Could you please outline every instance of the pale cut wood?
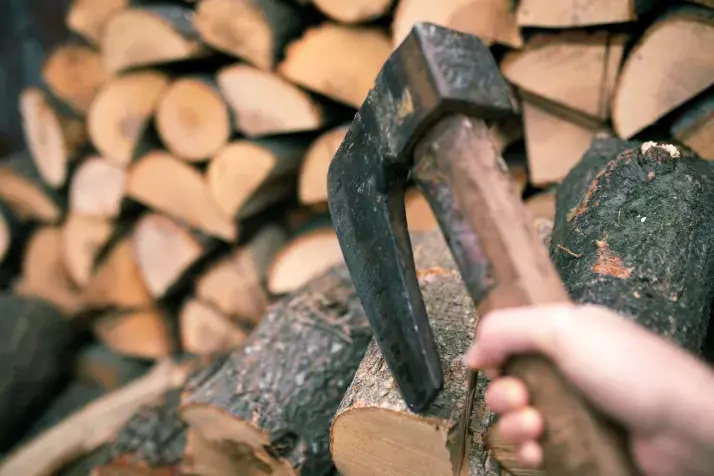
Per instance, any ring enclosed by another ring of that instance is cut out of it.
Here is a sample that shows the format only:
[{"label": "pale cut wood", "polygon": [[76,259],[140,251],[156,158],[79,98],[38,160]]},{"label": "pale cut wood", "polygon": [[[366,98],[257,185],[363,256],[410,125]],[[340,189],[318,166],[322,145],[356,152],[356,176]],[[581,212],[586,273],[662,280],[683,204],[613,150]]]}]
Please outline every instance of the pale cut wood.
[{"label": "pale cut wood", "polygon": [[521,89],[571,108],[600,120],[608,120],[613,92],[624,50],[626,35],[609,33],[604,31],[587,34],[567,32],[556,35],[543,35],[533,38],[523,50],[508,55],[501,63],[501,71],[507,80]]},{"label": "pale cut wood", "polygon": [[691,148],[699,155],[703,158],[710,160],[714,160],[714,89],[700,98],[695,99],[695,104],[691,105],[685,109],[673,123],[670,130],[673,136]]},{"label": "pale cut wood", "polygon": [[84,38],[98,47],[106,22],[114,15],[120,11],[128,7],[130,0],[74,0],[71,4],[66,19],[66,24],[69,29],[84,37]]},{"label": "pale cut wood", "polygon": [[120,166],[125,166],[131,162],[134,152],[150,118],[154,113],[161,95],[169,85],[169,77],[161,72],[148,70],[121,75],[107,82],[98,93],[88,112],[87,121],[88,132],[94,146],[105,159]]},{"label": "pale cut wood", "polygon": [[112,233],[114,226],[112,222],[103,218],[71,213],[64,220],[61,237],[63,263],[68,275],[74,284],[81,289],[89,283],[92,273],[95,261],[100,251],[107,243]]},{"label": "pale cut wood", "polygon": [[333,158],[349,129],[349,125],[342,125],[324,133],[313,142],[305,154],[299,177],[299,186],[298,193],[300,202],[306,205],[310,205],[327,201],[327,177],[329,166]]},{"label": "pale cut wood", "polygon": [[7,456],[0,466],[0,476],[51,476],[72,460],[90,452],[111,440],[117,430],[141,407],[156,401],[169,390],[180,387],[184,383],[192,369],[192,365],[185,363],[177,364],[167,360],[157,363],[152,370],[144,376],[116,391],[101,397],[42,433],[34,439],[17,448]]},{"label": "pale cut wood", "polygon": [[393,3],[393,0],[312,0],[312,3],[323,13],[334,20],[343,23],[359,23],[373,20],[386,14]]},{"label": "pale cut wood", "polygon": [[622,68],[613,99],[612,118],[615,131],[622,138],[629,139],[674,109],[714,84],[714,66],[710,53],[714,47],[714,12],[699,8],[676,10],[653,24],[640,39],[628,56]]},{"label": "pale cut wood", "polygon": [[405,195],[405,206],[408,229],[413,232],[426,231],[439,226],[436,218],[428,202],[422,193],[416,189],[409,189]]},{"label": "pale cut wood", "polygon": [[86,142],[87,136],[85,126],[83,122],[73,117],[64,115],[51,105],[45,93],[37,87],[29,87],[20,92],[19,105],[25,140],[39,172],[45,183],[54,188],[59,188],[64,185],[67,178],[68,162],[74,158],[80,146]]},{"label": "pale cut wood", "polygon": [[12,234],[10,228],[8,219],[6,217],[4,212],[0,209],[0,262],[4,261],[9,250],[12,242]]},{"label": "pale cut wood", "polygon": [[109,79],[110,75],[104,68],[100,54],[95,50],[82,44],[66,43],[55,47],[46,58],[42,67],[42,76],[45,83],[53,94],[65,102],[77,112],[82,114],[86,113],[99,88]]},{"label": "pale cut wood", "polygon": [[224,52],[241,58],[263,70],[272,70],[286,43],[301,31],[304,26],[300,9],[294,5],[280,0],[201,0],[196,9],[195,26],[204,41],[213,47]]},{"label": "pale cut wood", "polygon": [[180,280],[183,274],[207,251],[201,242],[193,236],[189,229],[162,215],[151,213],[141,217],[134,228],[133,237],[133,245],[137,263],[143,278],[151,295],[156,299],[162,298]]},{"label": "pale cut wood", "polygon": [[69,316],[75,315],[85,307],[81,295],[72,282],[64,265],[64,261],[61,228],[56,226],[42,226],[32,234],[26,246],[20,279],[14,285],[14,292],[22,296],[42,298],[53,304]]},{"label": "pale cut wood", "polygon": [[193,58],[204,54],[204,49],[192,31],[193,10],[176,4],[161,6],[157,8],[127,8],[113,15],[106,23],[101,39],[101,50],[104,67],[112,73],[143,66],[155,65]]},{"label": "pale cut wood", "polygon": [[321,104],[305,91],[275,73],[261,70],[248,64],[235,64],[223,68],[217,74],[217,82],[224,97],[233,112],[236,129],[247,137],[254,138],[263,136],[321,129],[326,122],[325,111]]},{"label": "pale cut wood", "polygon": [[126,178],[126,173],[124,169],[98,156],[92,156],[84,160],[75,171],[70,183],[69,194],[69,208],[72,213],[109,219],[117,217],[120,213],[124,193]]},{"label": "pale cut wood", "polygon": [[131,236],[124,236],[109,250],[107,256],[99,263],[89,282],[84,289],[82,296],[87,307],[94,309],[103,309],[115,307],[120,308],[137,308],[151,306],[153,301],[136,262]]},{"label": "pale cut wood", "polygon": [[270,302],[265,287],[268,270],[276,255],[287,243],[287,236],[283,228],[277,225],[267,225],[251,239],[248,244],[237,249],[228,256],[212,265],[196,282],[195,287],[196,297],[214,306],[225,315],[245,323],[258,324]]},{"label": "pale cut wood", "polygon": [[439,1],[425,0],[401,0],[395,13],[392,29],[392,39],[394,46],[400,44],[408,34],[415,23],[424,21],[433,23],[477,36],[488,45],[494,42],[501,43],[519,49],[523,44],[511,0],[443,0]]},{"label": "pale cut wood", "polygon": [[[165,92],[159,102],[156,114],[156,125],[160,138],[170,153],[176,157],[192,162],[204,161],[224,147],[230,138],[232,126],[229,110],[212,78],[194,77],[184,77],[173,82]],[[249,92],[254,95],[259,94],[254,89]]]},{"label": "pale cut wood", "polygon": [[184,304],[179,315],[181,335],[182,349],[190,353],[198,355],[211,355],[229,351],[239,346],[247,337],[247,333],[213,307],[197,299],[190,299]]},{"label": "pale cut wood", "polygon": [[232,217],[225,213],[214,199],[203,175],[190,165],[163,152],[151,152],[141,158],[129,169],[126,192],[129,197],[147,206],[172,217],[213,236],[229,241],[236,239],[238,232]]},{"label": "pale cut wood", "polygon": [[[0,163],[0,197],[21,220],[35,220],[45,223],[55,223],[61,218],[62,210],[58,204],[44,188],[39,178],[24,174],[8,164],[12,159],[3,159]],[[16,156],[14,159],[19,158],[25,161],[31,161],[29,157]]]},{"label": "pale cut wood", "polygon": [[527,210],[533,218],[535,220],[541,219],[553,222],[555,218],[556,202],[556,188],[552,188],[545,191],[529,197],[524,203]]},{"label": "pale cut wood", "polygon": [[308,29],[299,40],[294,41],[287,47],[285,58],[278,68],[280,74],[299,85],[351,106],[358,108],[363,102],[377,75],[392,51],[392,46],[389,38],[382,29],[364,27],[360,28],[327,23]]},{"label": "pale cut wood", "polygon": [[520,0],[517,12],[518,25],[522,27],[541,27],[560,28],[581,27],[595,25],[631,22],[637,20],[641,14],[652,8],[656,1],[648,0],[598,0],[586,2],[575,0]]},{"label": "pale cut wood", "polygon": [[100,317],[93,321],[92,328],[95,335],[99,341],[118,354],[143,359],[158,359],[170,356],[174,349],[174,343],[171,328],[166,317],[157,309],[150,308],[137,310],[123,310],[109,313]]}]

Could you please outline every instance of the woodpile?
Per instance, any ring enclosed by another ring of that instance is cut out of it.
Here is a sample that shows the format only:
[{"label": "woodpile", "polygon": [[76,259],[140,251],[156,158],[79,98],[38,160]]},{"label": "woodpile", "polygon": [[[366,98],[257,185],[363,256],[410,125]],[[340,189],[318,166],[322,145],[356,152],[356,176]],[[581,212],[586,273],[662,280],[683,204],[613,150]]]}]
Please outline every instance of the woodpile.
[{"label": "woodpile", "polygon": [[163,474],[304,474],[450,475],[455,422],[470,407],[469,476],[533,475],[517,467],[483,399],[484,380],[473,395],[467,395],[460,358],[470,343],[478,319],[426,199],[412,186],[406,194],[406,212],[422,288],[447,378],[436,404],[423,415],[409,413],[375,344],[346,269],[327,205],[327,169],[383,63],[416,22],[427,21],[477,35],[492,51],[520,103],[520,116],[491,125],[491,133],[573,299],[608,305],[696,354],[705,352],[710,306],[714,296],[711,236],[714,220],[711,191],[714,155],[714,32],[714,4],[708,0],[671,2],[615,0],[598,4],[571,0],[228,0],[72,0],[65,18],[72,37],[50,49],[37,80],[17,98],[27,150],[0,160],[0,303],[8,342],[0,347],[8,367],[0,370],[1,476]]}]

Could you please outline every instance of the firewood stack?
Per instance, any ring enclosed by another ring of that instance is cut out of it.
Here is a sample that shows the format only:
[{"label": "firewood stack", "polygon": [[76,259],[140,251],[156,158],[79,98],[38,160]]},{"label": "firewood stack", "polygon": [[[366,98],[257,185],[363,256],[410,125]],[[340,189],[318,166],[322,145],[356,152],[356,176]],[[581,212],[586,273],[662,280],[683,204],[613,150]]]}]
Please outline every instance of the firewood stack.
[{"label": "firewood stack", "polygon": [[[519,100],[521,115],[491,128],[527,206],[549,245],[550,227],[555,222],[551,253],[571,292],[583,302],[598,302],[594,293],[578,294],[577,285],[593,278],[571,261],[593,257],[595,274],[626,280],[633,272],[611,257],[619,235],[596,220],[581,224],[599,245],[588,252],[567,232],[593,208],[591,183],[598,165],[581,165],[594,154],[611,162],[626,148],[637,151],[644,140],[667,141],[671,157],[714,160],[714,8],[711,0],[669,2],[618,0],[597,5],[571,0],[223,0],[73,0],[65,20],[73,36],[46,57],[40,81],[27,87],[18,99],[26,140],[26,151],[0,161],[0,281],[6,295],[0,300],[9,327],[38,326],[22,349],[3,345],[10,366],[27,361],[26,352],[43,352],[32,364],[31,405],[5,405],[0,440],[7,457],[0,465],[0,476],[163,474],[330,474],[334,463],[343,474],[451,474],[447,432],[465,401],[459,356],[473,336],[473,306],[463,291],[425,199],[413,188],[406,193],[407,217],[428,306],[442,316],[433,322],[450,376],[439,409],[424,420],[400,420],[407,414],[379,354],[345,268],[326,204],[328,166],[382,64],[417,21],[428,21],[478,35],[493,52]],[[473,449],[471,475],[506,475],[494,458],[516,474],[527,474],[508,464],[508,449],[494,444],[492,453]],[[693,311],[692,333],[682,342],[698,353],[709,317]],[[427,432],[415,453],[399,451],[407,432]],[[474,432],[485,432],[490,422],[479,392]],[[0,407],[7,395],[28,387],[12,378],[0,390]],[[602,303],[635,315],[641,308],[602,298]],[[642,145],[640,161],[661,164],[661,157]],[[703,228],[697,236],[676,237],[702,250]],[[692,164],[685,172],[707,181],[709,175]],[[691,196],[711,208],[711,197],[702,191]],[[672,237],[661,253],[676,260]],[[676,278],[695,282],[709,271],[703,266],[699,275]],[[708,299],[714,286],[703,285],[700,301]],[[380,426],[393,443],[386,444],[376,436]],[[659,262],[650,273],[672,272]],[[566,194],[556,213],[556,191]],[[652,165],[651,175],[670,173]]]}]

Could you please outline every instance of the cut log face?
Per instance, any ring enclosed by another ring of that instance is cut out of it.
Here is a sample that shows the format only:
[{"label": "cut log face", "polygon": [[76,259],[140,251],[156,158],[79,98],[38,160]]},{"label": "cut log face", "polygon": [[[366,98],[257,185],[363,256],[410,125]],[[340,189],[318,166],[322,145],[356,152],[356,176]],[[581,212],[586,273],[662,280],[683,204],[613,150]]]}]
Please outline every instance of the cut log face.
[{"label": "cut log face", "polygon": [[87,125],[90,137],[94,145],[102,156],[119,166],[126,166],[131,161],[138,142],[150,118],[154,114],[160,96],[169,84],[169,78],[164,74],[154,71],[141,71],[120,76],[106,83],[97,95],[88,112]]},{"label": "cut log face", "polygon": [[[189,161],[204,161],[219,151],[229,140],[232,127],[228,108],[212,81],[199,78],[182,78],[172,83],[163,95],[159,103],[156,115],[156,126],[163,143],[171,154],[179,158]],[[256,95],[256,91],[251,90],[252,95]]]},{"label": "cut log face", "polygon": [[81,145],[85,143],[87,137],[84,125],[81,121],[63,116],[50,105],[43,91],[35,87],[26,88],[21,94],[19,101],[25,139],[39,173],[47,185],[56,188],[63,186],[66,180],[68,163]]},{"label": "cut log face", "polygon": [[422,193],[415,189],[409,189],[405,196],[405,205],[408,229],[413,232],[423,231],[427,231],[439,226],[436,218],[428,202]]},{"label": "cut log face", "polygon": [[613,126],[619,137],[630,138],[685,102],[714,84],[714,64],[709,53],[714,47],[714,12],[696,9],[696,11],[682,10],[663,17],[649,28],[634,47],[624,63],[614,95],[612,109]]},{"label": "cut log face", "polygon": [[366,22],[381,17],[388,11],[394,0],[312,0],[315,6],[322,12],[329,17],[341,23],[355,23]]},{"label": "cut log face", "polygon": [[93,324],[93,331],[99,341],[118,354],[133,357],[147,359],[158,359],[170,356],[174,348],[174,344],[170,327],[165,316],[160,311],[153,309],[120,311],[99,317]]},{"label": "cut log face", "polygon": [[156,299],[163,297],[173,285],[179,281],[183,275],[206,251],[200,242],[193,236],[189,230],[170,219],[158,214],[146,214],[136,224],[133,234],[133,245],[138,266],[151,295]]},{"label": "cut log face", "polygon": [[191,299],[184,304],[179,316],[180,322],[182,348],[187,352],[198,355],[210,355],[231,350],[239,346],[247,337],[247,333],[213,307],[199,300]]},{"label": "cut log face", "polygon": [[443,0],[438,2],[429,0],[400,0],[395,14],[392,28],[393,34],[392,42],[395,46],[399,45],[409,33],[415,23],[425,21],[433,23],[477,36],[488,45],[494,42],[502,43],[512,47],[519,48],[524,44],[516,21],[516,16],[510,0]]},{"label": "cut log face", "polygon": [[113,164],[101,157],[94,156],[84,160],[77,169],[72,178],[69,191],[69,208],[72,213],[107,219],[115,218],[119,215],[124,194],[126,175],[125,170]]},{"label": "cut log face", "polygon": [[595,2],[583,2],[576,0],[521,0],[517,12],[517,18],[519,26],[562,28],[581,27],[595,25],[630,22],[638,19],[638,13],[643,13],[654,5],[656,1],[610,0],[603,0]]},{"label": "cut log face", "polygon": [[713,91],[696,100],[695,104],[689,107],[676,119],[672,125],[671,130],[672,135],[694,150],[699,155],[703,158],[710,160],[714,160],[714,89]]},{"label": "cut log face", "polygon": [[525,207],[533,219],[545,219],[552,222],[555,218],[556,198],[556,193],[554,189],[540,193],[529,198],[525,202]]},{"label": "cut log face", "polygon": [[264,71],[246,64],[237,64],[221,69],[217,75],[217,81],[222,93],[233,112],[235,119],[235,128],[248,137],[257,137],[318,129],[324,125],[324,114],[322,106],[306,92],[274,73]]},{"label": "cut log face", "polygon": [[109,74],[104,68],[100,53],[89,47],[79,44],[64,44],[55,48],[48,56],[43,64],[42,75],[45,82],[54,95],[68,104],[76,111],[83,114],[87,112],[92,101],[100,88],[109,78]]},{"label": "cut log face", "polygon": [[108,20],[117,13],[129,6],[130,0],[73,0],[66,18],[66,23],[69,29],[77,33],[97,46],[99,45],[104,28]]},{"label": "cut log face", "polygon": [[12,233],[9,224],[8,219],[6,218],[4,213],[0,210],[0,262],[4,261],[9,250],[12,242]]},{"label": "cut log face", "polygon": [[95,261],[100,251],[107,243],[112,233],[114,226],[110,221],[100,218],[70,213],[62,224],[62,233],[61,238],[63,263],[68,275],[74,284],[81,289],[89,283],[92,273]]},{"label": "cut log face", "polygon": [[274,294],[280,294],[293,292],[315,277],[326,271],[330,267],[345,262],[334,229],[330,227],[313,230],[295,238],[277,255],[269,270],[267,285],[270,292]]},{"label": "cut log face", "polygon": [[613,92],[624,50],[626,35],[614,35],[603,31],[588,35],[571,33],[544,36],[532,39],[523,51],[510,54],[501,64],[501,70],[508,81],[526,91],[588,115],[598,120],[607,120]]},{"label": "cut log face", "polygon": [[379,72],[392,51],[392,45],[384,31],[373,28],[360,28],[324,23],[305,32],[301,39],[295,41],[287,47],[285,58],[278,69],[281,74],[290,80],[304,87],[356,108],[360,107]]},{"label": "cut log face", "polygon": [[210,235],[232,242],[237,236],[237,227],[230,216],[224,212],[214,199],[202,174],[188,164],[165,153],[155,152],[142,157],[129,171],[127,182],[127,195],[145,205],[188,224]]},{"label": "cut log face", "polygon": [[[134,67],[154,65],[192,58],[201,54],[202,50],[200,43],[190,36],[185,35],[180,29],[175,27],[167,17],[148,9],[130,8],[121,11],[110,18],[104,28],[101,40],[101,49],[104,66],[110,72],[115,73]],[[182,14],[186,15],[190,18],[193,13],[190,9],[177,5],[165,8],[175,8]]]},{"label": "cut log face", "polygon": [[0,198],[7,203],[13,212],[17,214],[19,218],[29,220],[39,220],[40,222],[53,223],[59,220],[62,212],[60,208],[37,184],[11,169],[0,164]]},{"label": "cut log face", "polygon": [[349,125],[344,125],[326,132],[321,135],[310,147],[306,153],[300,173],[299,182],[299,198],[301,203],[308,205],[325,202],[327,201],[327,178],[329,166],[334,156],[342,142],[349,128]]}]

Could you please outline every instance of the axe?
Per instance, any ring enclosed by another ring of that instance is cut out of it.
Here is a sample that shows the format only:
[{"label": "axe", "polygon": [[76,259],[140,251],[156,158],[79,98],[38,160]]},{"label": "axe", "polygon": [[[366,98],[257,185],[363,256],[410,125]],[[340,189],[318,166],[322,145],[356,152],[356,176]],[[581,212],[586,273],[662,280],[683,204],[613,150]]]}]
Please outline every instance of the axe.
[{"label": "axe", "polygon": [[[404,196],[409,178],[417,184],[433,209],[465,284],[481,315],[497,308],[569,301],[568,295],[515,190],[506,165],[492,141],[487,123],[517,112],[516,102],[489,49],[477,37],[427,23],[417,23],[383,66],[330,165],[328,175],[328,204],[344,258],[380,349],[409,409],[418,414],[431,404],[443,385],[443,374],[418,283],[406,220]],[[503,370],[525,381],[533,404],[543,415],[547,426],[542,441],[545,470],[549,476],[623,476],[636,474],[621,433],[592,408],[550,361],[536,354],[512,358]],[[472,390],[476,380],[473,372],[468,382]]]}]

